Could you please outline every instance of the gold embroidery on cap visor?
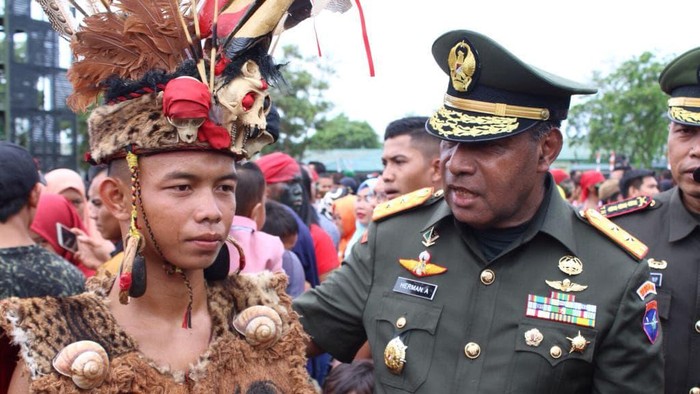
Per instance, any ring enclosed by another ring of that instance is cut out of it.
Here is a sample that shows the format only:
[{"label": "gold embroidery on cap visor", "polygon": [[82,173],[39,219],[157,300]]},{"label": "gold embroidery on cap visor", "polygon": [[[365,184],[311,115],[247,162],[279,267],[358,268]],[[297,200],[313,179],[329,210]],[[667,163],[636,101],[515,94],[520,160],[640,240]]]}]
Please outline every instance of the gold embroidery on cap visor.
[{"label": "gold embroidery on cap visor", "polygon": [[683,108],[679,107],[669,107],[669,115],[673,120],[686,123],[700,124],[700,112],[689,111]]},{"label": "gold embroidery on cap visor", "polygon": [[476,59],[471,48],[463,41],[455,45],[450,51],[448,58],[448,63],[450,70],[450,76],[452,85],[455,90],[463,92],[467,91],[473,79],[472,78],[476,70]]},{"label": "gold embroidery on cap visor", "polygon": [[429,120],[430,127],[441,136],[448,137],[472,137],[487,136],[510,133],[518,129],[519,125],[518,118],[487,115],[483,116],[473,115],[443,107],[436,112]]}]

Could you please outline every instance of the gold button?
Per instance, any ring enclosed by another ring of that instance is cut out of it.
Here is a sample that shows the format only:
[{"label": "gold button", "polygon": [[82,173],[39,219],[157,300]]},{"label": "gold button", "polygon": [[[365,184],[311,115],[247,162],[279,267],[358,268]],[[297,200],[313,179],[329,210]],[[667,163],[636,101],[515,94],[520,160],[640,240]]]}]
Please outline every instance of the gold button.
[{"label": "gold button", "polygon": [[404,327],[406,323],[406,319],[405,317],[401,317],[397,319],[396,323],[396,327],[400,329]]},{"label": "gold button", "polygon": [[489,285],[493,283],[495,279],[495,274],[492,270],[488,269],[485,270],[480,273],[480,278],[481,282],[485,285]]},{"label": "gold button", "polygon": [[[696,322],[694,328],[695,328],[696,332],[700,333],[700,320],[699,320],[697,321]],[[700,394],[699,392],[698,394]]]},{"label": "gold button", "polygon": [[562,355],[562,349],[558,346],[552,346],[550,349],[550,355],[552,358],[557,359],[561,357]]},{"label": "gold button", "polygon": [[477,343],[471,342],[465,346],[464,351],[465,355],[470,359],[475,359],[479,356],[481,351],[480,347]]},{"label": "gold button", "polygon": [[689,390],[689,394],[700,394],[700,387],[694,387]]}]

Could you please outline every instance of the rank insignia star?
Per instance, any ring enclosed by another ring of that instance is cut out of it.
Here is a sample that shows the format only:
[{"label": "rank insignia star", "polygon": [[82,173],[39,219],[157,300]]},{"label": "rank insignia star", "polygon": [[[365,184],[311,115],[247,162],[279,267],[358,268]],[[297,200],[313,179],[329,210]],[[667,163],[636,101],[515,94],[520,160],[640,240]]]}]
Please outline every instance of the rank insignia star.
[{"label": "rank insignia star", "polygon": [[576,352],[583,353],[590,341],[588,341],[582,336],[580,331],[578,331],[578,335],[573,338],[566,337],[571,343],[570,353]]},{"label": "rank insignia star", "polygon": [[568,279],[564,279],[563,281],[556,281],[544,280],[548,285],[554,289],[566,292],[576,292],[585,290],[589,286],[585,285],[582,285],[572,282]]},{"label": "rank insignia star", "polygon": [[422,234],[423,239],[422,243],[425,247],[429,247],[434,245],[439,237],[437,233],[432,226],[429,230]]},{"label": "rank insignia star", "polygon": [[409,259],[399,259],[400,264],[414,275],[418,277],[432,276],[441,274],[447,271],[447,268],[436,264],[430,263],[430,255],[427,251],[423,251],[419,256],[419,260]]}]

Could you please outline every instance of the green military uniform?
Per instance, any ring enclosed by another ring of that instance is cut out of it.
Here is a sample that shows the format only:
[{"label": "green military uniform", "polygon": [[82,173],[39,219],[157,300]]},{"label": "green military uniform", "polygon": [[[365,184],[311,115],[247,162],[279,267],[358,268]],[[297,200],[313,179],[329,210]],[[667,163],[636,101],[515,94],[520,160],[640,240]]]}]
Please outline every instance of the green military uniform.
[{"label": "green military uniform", "polygon": [[653,281],[656,287],[660,320],[666,337],[672,339],[665,342],[666,365],[665,370],[666,393],[688,393],[693,387],[700,394],[700,297],[700,237],[700,215],[693,215],[683,206],[680,189],[675,187],[654,197],[654,206],[612,219],[649,246],[649,251],[646,260],[649,264]]},{"label": "green military uniform", "polygon": [[[661,74],[660,83],[662,90],[670,95],[668,117],[676,124],[689,126],[678,136],[669,136],[669,158],[674,177],[679,185],[654,197],[653,204],[635,204],[631,200],[603,207],[612,215],[627,208],[627,212],[612,219],[649,246],[647,260],[658,294],[658,309],[665,337],[670,339],[664,343],[665,364],[665,392],[670,394],[681,393],[700,394],[700,213],[691,213],[682,200],[698,200],[697,191],[700,187],[697,179],[693,180],[687,171],[697,170],[700,160],[697,153],[700,148],[700,75],[700,48],[696,48],[680,56],[669,64]],[[643,209],[628,209],[632,205],[641,205]],[[684,153],[676,156],[676,151]]]},{"label": "green military uniform", "polygon": [[[648,268],[626,253],[642,256],[647,248],[595,211],[576,213],[558,194],[550,176],[544,174],[542,163],[552,163],[561,144],[558,122],[566,118],[572,94],[592,93],[596,90],[560,78],[527,65],[487,37],[471,31],[453,31],[441,36],[432,47],[435,59],[450,79],[443,106],[428,121],[425,131],[441,139],[441,164],[445,195],[424,189],[377,206],[366,239],[355,246],[346,262],[321,285],[296,299],[295,307],[307,332],[316,344],[342,361],[349,361],[366,339],[370,345],[374,361],[377,393],[661,393],[663,385],[663,363],[656,300]],[[504,182],[489,182],[503,165]],[[522,204],[523,218],[512,212],[513,204]],[[507,138],[527,130],[531,135]]]},{"label": "green military uniform", "polygon": [[[485,260],[472,230],[456,222],[443,198],[434,197],[419,207],[375,222],[370,226],[367,241],[354,248],[348,261],[320,286],[296,299],[295,305],[305,329],[319,346],[342,361],[349,361],[364,341],[368,339],[374,357],[377,393],[589,393],[660,393],[663,380],[659,337],[652,344],[643,329],[645,306],[654,299],[653,293],[641,298],[636,291],[648,280],[648,268],[629,257],[624,251],[578,216],[550,186],[547,198],[521,238],[490,262]],[[554,313],[540,318],[526,316],[530,300],[563,297],[571,299],[569,307],[595,309],[591,320],[574,324],[555,320]],[[400,259],[417,259],[422,251],[428,251],[432,263],[448,269],[443,274],[418,277],[398,263]],[[390,372],[383,358],[383,349],[398,335],[406,346],[405,366],[399,375]],[[567,256],[577,257],[582,264],[581,273],[569,276],[559,268],[559,260]],[[546,281],[562,281],[566,279],[587,289],[567,293],[551,287]],[[587,343],[582,351],[571,351],[572,340],[580,334]],[[534,328],[541,334],[541,339],[525,337]],[[434,244],[426,247],[422,242],[433,234]]]}]

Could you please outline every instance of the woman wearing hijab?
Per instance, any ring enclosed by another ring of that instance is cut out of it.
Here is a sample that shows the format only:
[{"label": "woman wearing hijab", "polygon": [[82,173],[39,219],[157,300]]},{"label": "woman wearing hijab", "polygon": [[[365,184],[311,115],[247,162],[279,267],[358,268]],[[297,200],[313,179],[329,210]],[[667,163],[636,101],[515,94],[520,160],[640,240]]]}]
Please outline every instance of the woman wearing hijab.
[{"label": "woman wearing hijab", "polygon": [[375,207],[379,203],[386,198],[376,191],[378,182],[377,178],[368,179],[361,183],[357,190],[355,205],[355,231],[348,243],[345,250],[345,258],[349,255],[355,243],[357,243],[365,232],[372,219],[372,214]]},{"label": "woman wearing hijab", "polygon": [[115,248],[114,244],[100,235],[94,220],[90,218],[88,201],[86,191],[85,184],[81,176],[75,171],[65,168],[60,168],[51,171],[45,174],[46,184],[45,192],[62,195],[73,206],[85,227],[76,231],[80,245],[79,259],[85,264],[90,267],[97,267],[111,258],[111,253]]},{"label": "woman wearing hijab", "polygon": [[95,271],[82,263],[76,255],[76,252],[67,249],[59,243],[57,223],[60,223],[69,229],[78,229],[84,232],[85,228],[83,223],[74,207],[64,196],[46,192],[42,192],[35,216],[30,228],[33,237],[36,243],[54,252],[78,267],[87,277],[94,275]]}]

